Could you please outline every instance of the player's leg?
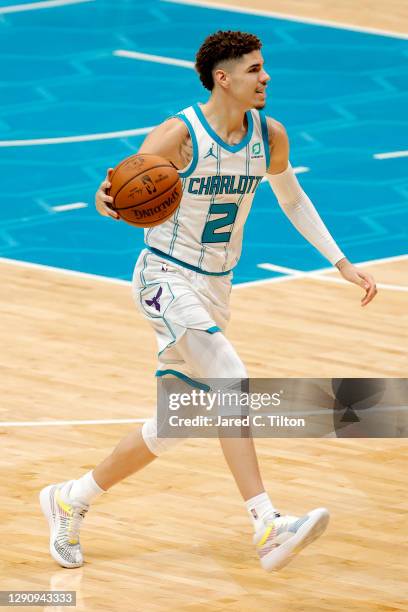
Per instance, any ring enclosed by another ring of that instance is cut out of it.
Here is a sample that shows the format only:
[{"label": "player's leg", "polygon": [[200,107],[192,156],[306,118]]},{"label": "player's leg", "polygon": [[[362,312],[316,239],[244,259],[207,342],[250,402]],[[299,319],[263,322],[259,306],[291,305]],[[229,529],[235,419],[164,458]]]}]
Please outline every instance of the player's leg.
[{"label": "player's leg", "polygon": [[[178,344],[178,351],[195,375],[200,378],[217,379],[226,386],[225,391],[240,387],[241,380],[247,379],[247,370],[232,345],[221,332],[210,335],[200,330],[189,329]],[[225,458],[242,496],[246,501],[265,492],[260,472],[252,436],[243,438],[219,438]],[[270,504],[270,511],[273,515],[273,509]]]},{"label": "player's leg", "polygon": [[[157,430],[156,416],[155,415],[144,423],[142,427],[130,432],[127,436],[120,441],[109,456],[96,466],[92,473],[92,477],[100,488],[106,491],[118,482],[135,473],[178,444],[182,440],[175,438],[170,439],[158,437]],[[158,364],[169,369],[185,370],[185,364],[178,351],[177,345],[164,352]],[[72,493],[82,499],[87,495],[87,491],[81,488],[81,479],[74,484]],[[89,504],[95,498],[90,490],[90,496],[85,497]],[[86,480],[83,485],[86,486]]]},{"label": "player's leg", "polygon": [[147,446],[142,433],[142,427],[129,433],[126,437],[121,440],[109,456],[100,463],[93,471],[93,477],[100,488],[106,491],[120,481],[138,471],[156,459],[158,455],[151,452]]},{"label": "player's leg", "polygon": [[[91,503],[116,483],[146,466],[158,456],[180,441],[176,439],[167,440],[157,438],[156,421],[154,417],[121,440],[111,454],[93,470],[89,471],[77,479],[47,486],[40,493],[41,508],[48,521],[50,530],[50,553],[57,562],[64,567],[77,567],[83,564],[83,559],[79,536],[80,525]],[[164,293],[155,301],[149,299],[151,294],[156,295],[162,273],[160,264],[153,258],[149,258],[147,252],[142,252],[135,269],[134,296],[138,305],[148,303],[159,303],[165,308],[170,307],[175,295],[168,288],[171,279],[174,293],[180,280],[166,273],[163,283]],[[172,342],[175,334],[163,318],[159,316],[155,308],[142,312],[153,325],[160,342],[165,345]],[[169,360],[180,361],[180,357],[170,349]],[[177,330],[178,335],[185,332],[180,325]]]},{"label": "player's leg", "polygon": [[180,439],[165,439],[157,437],[156,418],[152,417],[145,422],[143,426],[132,431],[121,440],[111,454],[94,468],[77,479],[51,485],[43,489],[40,494],[40,501],[42,510],[48,521],[50,530],[50,552],[52,556],[61,566],[71,568],[78,567],[83,564],[83,556],[80,543],[79,534],[81,523],[91,503],[117,483],[145,467],[159,456],[180,442]]},{"label": "player's leg", "polygon": [[[254,526],[254,542],[262,567],[268,571],[281,569],[301,550],[321,535],[327,526],[329,515],[325,508],[317,508],[301,517],[291,516],[281,516],[273,507],[263,485],[252,437],[236,438],[219,438],[225,458],[244,500]],[[199,378],[216,378],[225,381],[225,391],[229,391],[233,387],[237,388],[241,380],[247,378],[245,367],[232,346],[222,333],[217,333],[210,336],[202,331],[189,329],[179,342],[178,349],[186,364],[190,364]]]}]

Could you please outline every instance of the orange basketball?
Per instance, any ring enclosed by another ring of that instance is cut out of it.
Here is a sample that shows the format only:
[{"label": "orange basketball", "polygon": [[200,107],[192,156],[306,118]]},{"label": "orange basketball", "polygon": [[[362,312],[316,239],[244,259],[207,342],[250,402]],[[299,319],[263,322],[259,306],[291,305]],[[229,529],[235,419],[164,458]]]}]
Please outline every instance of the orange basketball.
[{"label": "orange basketball", "polygon": [[159,156],[150,154],[135,154],[120,162],[114,169],[110,179],[111,187],[108,193],[115,200],[110,206],[119,214],[120,218],[132,225],[139,227],[151,227],[162,223],[172,215],[179,205],[182,195],[182,184],[176,168],[167,160]]}]

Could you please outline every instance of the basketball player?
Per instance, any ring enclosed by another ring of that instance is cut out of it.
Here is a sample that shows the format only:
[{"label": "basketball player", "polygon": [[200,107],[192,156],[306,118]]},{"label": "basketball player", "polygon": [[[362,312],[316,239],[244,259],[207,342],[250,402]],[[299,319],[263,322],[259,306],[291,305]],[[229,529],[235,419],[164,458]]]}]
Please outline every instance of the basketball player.
[{"label": "basketball player", "polygon": [[[155,128],[146,138],[138,153],[155,154],[170,160],[178,169],[183,185],[183,196],[179,207],[171,218],[162,224],[145,231],[146,248],[142,251],[136,264],[133,280],[133,294],[137,304],[156,332],[159,351],[157,376],[175,376],[194,386],[196,378],[247,379],[247,370],[224,333],[228,320],[232,272],[240,257],[244,225],[257,187],[265,174],[282,209],[299,232],[338,269],[343,278],[362,287],[365,293],[361,303],[364,307],[375,297],[376,289],[373,278],[355,267],[348,261],[329,233],[310,200],[301,188],[289,162],[289,145],[285,128],[277,121],[263,114],[269,77],[264,67],[260,41],[255,35],[239,32],[219,31],[206,39],[197,53],[196,68],[203,85],[211,92],[208,102],[187,108]],[[93,470],[74,480],[48,486],[40,494],[42,510],[50,523],[50,553],[61,566],[72,568],[82,565],[83,559],[79,538],[80,525],[91,503],[118,482],[147,465],[179,441],[157,437],[157,420],[153,417],[122,440],[110,455]],[[302,516],[280,516],[263,486],[252,437],[242,438],[221,438],[220,443],[226,460],[244,501],[254,528],[254,542],[262,567],[268,571],[282,568],[303,548],[323,532],[328,522],[328,511],[324,508],[314,509]],[[110,206],[112,199],[106,192],[110,185],[110,171],[96,193],[96,208],[102,215],[118,218]]]}]

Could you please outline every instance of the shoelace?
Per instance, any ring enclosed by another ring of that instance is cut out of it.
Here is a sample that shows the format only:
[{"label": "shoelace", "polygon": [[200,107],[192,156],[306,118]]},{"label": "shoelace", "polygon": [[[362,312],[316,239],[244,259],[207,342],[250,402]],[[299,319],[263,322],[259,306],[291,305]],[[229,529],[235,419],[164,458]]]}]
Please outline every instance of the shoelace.
[{"label": "shoelace", "polygon": [[86,514],[88,510],[87,506],[72,504],[73,511],[72,509],[72,515],[68,529],[68,537],[69,541],[74,541],[79,539],[79,531],[81,523]]},{"label": "shoelace", "polygon": [[287,515],[283,516],[279,515],[277,518],[279,527],[283,527],[286,529],[294,522],[298,520],[298,517]]}]

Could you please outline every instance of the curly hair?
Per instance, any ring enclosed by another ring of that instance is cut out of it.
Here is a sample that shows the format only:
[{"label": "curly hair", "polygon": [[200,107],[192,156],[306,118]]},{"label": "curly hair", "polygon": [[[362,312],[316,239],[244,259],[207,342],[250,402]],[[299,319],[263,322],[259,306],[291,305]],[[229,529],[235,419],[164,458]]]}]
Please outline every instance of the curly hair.
[{"label": "curly hair", "polygon": [[237,59],[244,55],[253,51],[261,49],[262,44],[259,38],[252,34],[239,31],[222,31],[220,30],[206,38],[197,53],[195,66],[204,87],[211,91],[214,86],[214,81],[212,73],[213,69],[223,60]]}]

